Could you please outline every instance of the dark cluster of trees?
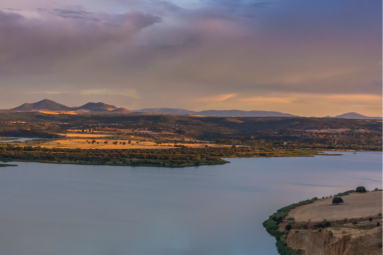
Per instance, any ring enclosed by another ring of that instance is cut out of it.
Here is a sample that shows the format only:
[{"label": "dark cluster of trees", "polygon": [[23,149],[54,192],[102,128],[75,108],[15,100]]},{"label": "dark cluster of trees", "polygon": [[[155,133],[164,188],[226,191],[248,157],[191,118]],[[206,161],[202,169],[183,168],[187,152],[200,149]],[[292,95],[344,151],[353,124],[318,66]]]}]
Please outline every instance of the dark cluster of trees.
[{"label": "dark cluster of trees", "polygon": [[241,147],[243,148],[187,148],[185,147],[173,149],[160,150],[156,149],[70,149],[60,148],[50,149],[38,147],[29,147],[31,146],[21,147],[8,145],[0,148],[0,158],[6,161],[17,160],[50,161],[81,161],[98,163],[114,161],[117,162],[124,162],[128,160],[133,160],[170,161],[185,161],[202,162],[206,161],[217,162],[226,162],[219,157],[240,155],[245,156],[252,156],[250,148]]}]

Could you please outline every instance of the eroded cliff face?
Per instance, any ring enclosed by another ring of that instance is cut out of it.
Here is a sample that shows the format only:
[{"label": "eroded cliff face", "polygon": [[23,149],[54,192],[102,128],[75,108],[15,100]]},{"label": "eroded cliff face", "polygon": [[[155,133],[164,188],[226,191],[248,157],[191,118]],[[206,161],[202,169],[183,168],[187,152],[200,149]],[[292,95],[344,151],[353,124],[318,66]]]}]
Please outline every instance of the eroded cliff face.
[{"label": "eroded cliff face", "polygon": [[340,239],[331,236],[330,232],[326,230],[318,231],[320,230],[301,230],[296,232],[292,231],[288,234],[287,241],[287,245],[292,248],[296,250],[300,249],[303,250],[305,255],[343,255],[350,246],[350,236],[344,236]]},{"label": "eroded cliff face", "polygon": [[303,255],[382,255],[382,250],[381,246],[382,242],[382,227],[378,227],[364,232],[360,235],[354,237],[351,234],[347,235],[336,236],[331,233],[331,229],[325,229],[321,231],[317,230],[292,230],[288,235],[286,241],[288,246],[296,250],[301,249]]}]

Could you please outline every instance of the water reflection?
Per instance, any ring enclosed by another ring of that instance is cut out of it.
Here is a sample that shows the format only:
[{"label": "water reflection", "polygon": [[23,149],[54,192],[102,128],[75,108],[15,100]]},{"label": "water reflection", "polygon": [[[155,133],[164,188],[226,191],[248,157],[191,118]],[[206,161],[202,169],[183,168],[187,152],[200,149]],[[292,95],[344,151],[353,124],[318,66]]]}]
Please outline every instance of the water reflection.
[{"label": "water reflection", "polygon": [[382,168],[381,153],[345,153],[343,157],[287,158],[270,158],[228,159],[232,163],[221,166],[209,166],[179,169],[136,167],[89,166],[28,163],[18,163],[18,168],[1,168],[0,173],[0,250],[3,254],[33,255],[102,254],[218,254],[223,255],[230,254],[277,254],[274,240],[264,230],[261,223],[277,209],[291,203],[316,196],[320,197],[340,192],[361,185],[371,189],[376,187],[381,188]]}]

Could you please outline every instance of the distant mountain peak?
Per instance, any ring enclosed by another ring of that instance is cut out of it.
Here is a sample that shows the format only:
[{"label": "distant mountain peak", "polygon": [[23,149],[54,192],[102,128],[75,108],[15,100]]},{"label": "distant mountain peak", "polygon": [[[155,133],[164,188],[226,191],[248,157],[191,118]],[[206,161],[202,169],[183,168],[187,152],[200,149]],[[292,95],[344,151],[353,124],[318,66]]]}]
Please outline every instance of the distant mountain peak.
[{"label": "distant mountain peak", "polygon": [[117,113],[123,114],[127,114],[132,112],[127,109],[123,108],[117,108],[116,106],[103,103],[104,102],[90,102],[83,105],[79,107],[69,107],[48,99],[46,99],[33,103],[25,103],[18,107],[11,109],[17,111],[48,111],[59,112],[76,111],[95,112],[112,113],[119,114]]},{"label": "distant mountain peak", "polygon": [[146,108],[144,109],[134,110],[134,112],[138,112],[153,113],[173,114],[196,114],[196,112],[184,109],[178,108]]},{"label": "distant mountain peak", "polygon": [[117,109],[117,107],[113,105],[109,105],[101,102],[94,103],[96,102],[90,102],[86,104],[85,104],[82,106],[76,108],[76,110],[82,110],[99,111],[111,111]]},{"label": "distant mountain peak", "polygon": [[296,115],[272,111],[254,111],[232,110],[207,110],[198,112],[177,108],[145,108],[147,109],[134,110],[134,112],[156,113],[169,114],[185,114],[202,116],[217,117],[296,117]]},{"label": "distant mountain peak", "polygon": [[25,103],[18,107],[11,109],[13,110],[20,111],[24,111],[43,110],[52,110],[56,111],[61,110],[65,111],[70,110],[70,109],[71,108],[48,99],[44,99],[35,103]]},{"label": "distant mountain peak", "polygon": [[346,113],[341,115],[335,116],[335,118],[339,118],[352,119],[381,119],[381,117],[370,117],[363,115],[360,114],[355,112],[348,112],[350,113]]}]

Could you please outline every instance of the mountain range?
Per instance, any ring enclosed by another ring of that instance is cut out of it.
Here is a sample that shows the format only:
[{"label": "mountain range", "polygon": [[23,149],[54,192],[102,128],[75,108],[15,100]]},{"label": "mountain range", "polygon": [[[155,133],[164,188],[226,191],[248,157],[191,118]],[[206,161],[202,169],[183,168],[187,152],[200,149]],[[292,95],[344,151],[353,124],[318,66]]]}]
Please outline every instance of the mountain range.
[{"label": "mountain range", "polygon": [[[58,112],[91,113],[114,114],[138,114],[142,113],[145,114],[170,114],[191,115],[215,117],[298,117],[300,116],[273,111],[253,111],[231,110],[215,110],[193,111],[176,108],[147,108],[132,111],[122,107],[118,108],[118,107],[100,102],[96,103],[90,102],[79,107],[70,107],[53,101],[48,99],[45,99],[35,103],[25,103],[15,108],[11,109],[11,111],[25,112],[30,111],[53,112]],[[381,117],[369,117],[353,112],[343,114],[333,117],[327,116],[324,118],[335,118],[358,119],[381,119]]]},{"label": "mountain range", "polygon": [[182,109],[174,108],[176,109],[170,108],[145,108],[147,109],[133,110],[135,112],[156,113],[169,114],[182,114],[195,115],[217,117],[298,117],[300,116],[290,114],[272,111],[253,111],[231,110],[207,110],[196,112],[198,111],[193,111]]},{"label": "mountain range", "polygon": [[118,108],[114,105],[110,105],[100,102],[96,103],[90,102],[79,107],[69,107],[47,99],[34,103],[25,103],[15,108],[10,109],[16,111],[43,111],[66,112],[72,111],[77,112],[97,112],[118,113],[120,114],[123,113],[125,114],[133,112],[129,110],[124,108]]}]

